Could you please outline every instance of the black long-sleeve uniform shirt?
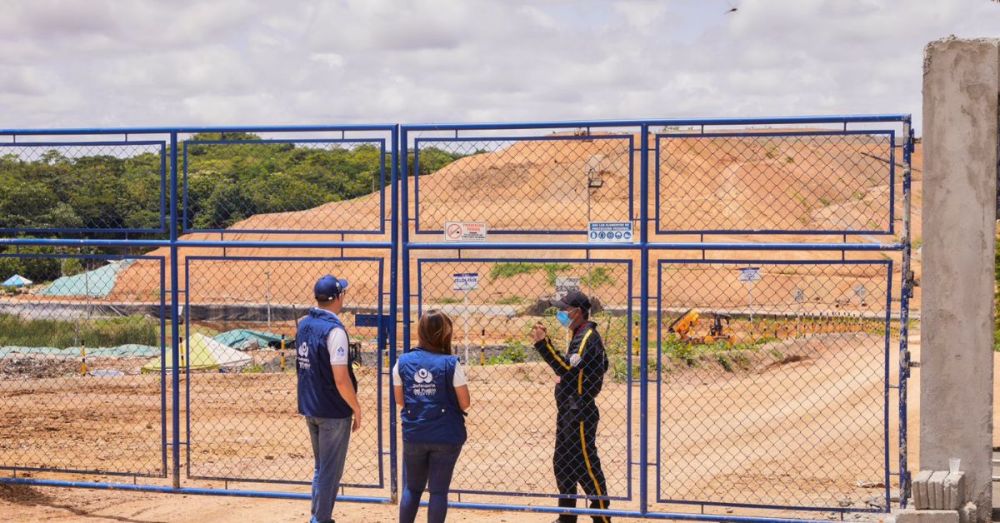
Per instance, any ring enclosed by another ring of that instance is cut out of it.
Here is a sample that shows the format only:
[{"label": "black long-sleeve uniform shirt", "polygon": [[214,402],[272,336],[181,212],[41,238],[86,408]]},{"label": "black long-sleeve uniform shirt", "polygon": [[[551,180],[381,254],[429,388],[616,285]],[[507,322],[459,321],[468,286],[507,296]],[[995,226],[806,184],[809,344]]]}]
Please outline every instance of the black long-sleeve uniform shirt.
[{"label": "black long-sleeve uniform shirt", "polygon": [[[590,408],[596,408],[595,399],[602,389],[604,376],[608,368],[608,360],[602,340],[596,329],[596,323],[589,321],[577,328],[565,354],[560,353],[553,345],[549,337],[535,343],[535,348],[560,379],[555,389],[555,397],[560,411]],[[579,355],[579,360],[574,366],[571,362],[574,354]]]}]

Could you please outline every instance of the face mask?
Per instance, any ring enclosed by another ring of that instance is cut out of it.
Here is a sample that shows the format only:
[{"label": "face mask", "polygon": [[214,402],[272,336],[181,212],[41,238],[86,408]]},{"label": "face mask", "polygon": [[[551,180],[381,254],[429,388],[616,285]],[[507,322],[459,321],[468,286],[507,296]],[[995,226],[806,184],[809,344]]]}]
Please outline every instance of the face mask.
[{"label": "face mask", "polygon": [[557,320],[565,327],[569,327],[572,321],[569,315],[566,311],[559,311],[556,315]]}]

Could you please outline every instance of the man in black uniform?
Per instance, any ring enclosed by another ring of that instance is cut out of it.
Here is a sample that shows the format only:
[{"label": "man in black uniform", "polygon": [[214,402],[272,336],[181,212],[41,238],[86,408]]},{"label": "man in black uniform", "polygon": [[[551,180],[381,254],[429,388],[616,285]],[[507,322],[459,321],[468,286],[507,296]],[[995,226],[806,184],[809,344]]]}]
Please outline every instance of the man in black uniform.
[{"label": "man in black uniform", "polygon": [[[591,500],[590,508],[607,509],[609,504],[607,487],[596,446],[596,438],[599,415],[596,399],[602,388],[604,375],[608,368],[608,360],[596,323],[589,320],[591,303],[586,295],[578,291],[571,291],[552,304],[560,309],[557,319],[572,332],[572,340],[565,355],[556,350],[547,334],[545,326],[539,322],[531,329],[535,348],[560,379],[555,388],[555,394],[558,410],[553,464],[555,476],[560,495],[559,507],[576,507],[577,483]],[[576,523],[577,515],[561,514],[558,521]],[[609,523],[611,518],[593,515],[593,522]]]}]

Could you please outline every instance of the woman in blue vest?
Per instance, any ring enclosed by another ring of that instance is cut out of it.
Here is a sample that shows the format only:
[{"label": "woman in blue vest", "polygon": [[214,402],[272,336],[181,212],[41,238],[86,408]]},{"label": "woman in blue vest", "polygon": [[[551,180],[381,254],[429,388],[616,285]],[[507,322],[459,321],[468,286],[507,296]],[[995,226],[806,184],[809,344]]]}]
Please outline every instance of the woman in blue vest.
[{"label": "woman in blue vest", "polygon": [[432,523],[444,522],[447,510],[447,497],[454,468],[467,436],[464,421],[465,411],[470,407],[470,396],[465,375],[458,358],[451,353],[452,320],[439,310],[429,310],[420,319],[418,329],[419,345],[409,352],[400,356],[393,370],[395,402],[402,407],[401,416],[403,432],[403,489],[398,516],[402,523],[414,522],[424,488],[430,491],[427,522]]}]

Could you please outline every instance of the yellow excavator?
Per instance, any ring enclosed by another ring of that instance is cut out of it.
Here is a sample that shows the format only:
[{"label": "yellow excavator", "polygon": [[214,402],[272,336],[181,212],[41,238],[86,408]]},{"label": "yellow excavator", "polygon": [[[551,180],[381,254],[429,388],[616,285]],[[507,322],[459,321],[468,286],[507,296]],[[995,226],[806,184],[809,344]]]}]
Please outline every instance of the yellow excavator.
[{"label": "yellow excavator", "polygon": [[676,334],[681,341],[692,344],[711,344],[717,341],[722,341],[729,340],[731,335],[724,333],[723,320],[728,327],[732,316],[718,313],[709,313],[713,319],[707,335],[699,336],[694,336],[693,333],[694,328],[697,324],[701,314],[697,309],[693,309],[688,310],[669,325],[668,331]]}]

